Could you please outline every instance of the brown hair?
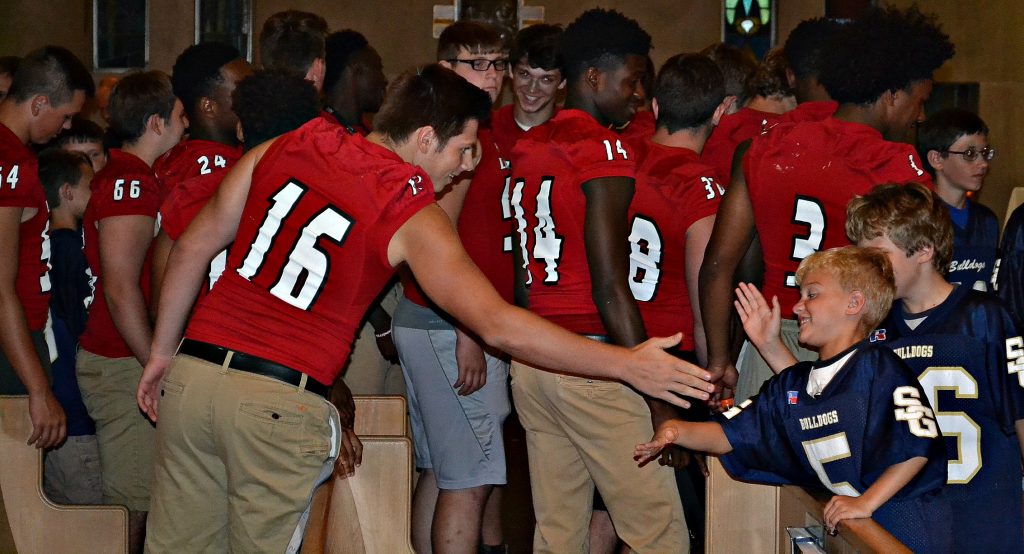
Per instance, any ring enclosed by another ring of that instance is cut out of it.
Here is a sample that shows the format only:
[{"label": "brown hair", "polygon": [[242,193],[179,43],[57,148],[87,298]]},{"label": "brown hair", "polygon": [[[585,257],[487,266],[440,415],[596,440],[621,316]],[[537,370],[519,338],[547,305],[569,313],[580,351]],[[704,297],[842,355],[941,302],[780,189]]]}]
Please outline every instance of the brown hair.
[{"label": "brown hair", "polygon": [[146,71],[129,74],[119,80],[111,94],[108,107],[111,128],[124,143],[130,143],[136,141],[144,134],[149,117],[155,114],[165,121],[169,120],[176,101],[170,78],[167,74],[160,71]]},{"label": "brown hair", "polygon": [[886,236],[909,257],[924,247],[932,245],[934,252],[932,264],[941,275],[947,274],[952,257],[953,230],[948,210],[933,192],[921,184],[913,183],[903,185],[890,183],[876,186],[869,194],[855,197],[847,206],[846,223],[846,233],[851,241],[858,242]]},{"label": "brown hair", "polygon": [[439,38],[437,52],[437,61],[456,59],[461,48],[472,54],[491,54],[503,52],[507,49],[497,29],[490,25],[472,21],[459,21],[447,27],[443,30]]}]

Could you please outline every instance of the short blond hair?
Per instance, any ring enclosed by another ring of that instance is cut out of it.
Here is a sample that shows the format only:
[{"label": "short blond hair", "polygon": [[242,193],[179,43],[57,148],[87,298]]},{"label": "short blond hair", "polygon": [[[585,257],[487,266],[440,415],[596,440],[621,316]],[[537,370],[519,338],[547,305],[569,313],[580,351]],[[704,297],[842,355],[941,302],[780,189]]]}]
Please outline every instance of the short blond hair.
[{"label": "short blond hair", "polygon": [[892,266],[886,254],[877,248],[862,248],[854,246],[845,246],[814,253],[803,260],[798,267],[796,274],[797,284],[801,283],[810,271],[827,271],[837,280],[845,292],[859,291],[864,295],[866,304],[858,326],[864,334],[875,328],[886,316],[891,308],[896,291]]}]

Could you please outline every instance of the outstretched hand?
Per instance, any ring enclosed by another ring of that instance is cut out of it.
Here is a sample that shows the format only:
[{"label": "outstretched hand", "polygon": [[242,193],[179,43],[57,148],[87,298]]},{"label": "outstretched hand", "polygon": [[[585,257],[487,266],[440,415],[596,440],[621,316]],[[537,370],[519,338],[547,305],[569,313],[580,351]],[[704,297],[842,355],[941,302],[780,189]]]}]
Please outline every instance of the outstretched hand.
[{"label": "outstretched hand", "polygon": [[710,383],[712,376],[704,369],[664,352],[665,348],[670,348],[678,344],[682,337],[681,332],[669,337],[652,338],[632,348],[632,352],[638,357],[640,371],[628,372],[625,379],[629,384],[644,394],[684,408],[690,407],[690,403],[681,396],[706,401],[714,390],[714,385]]},{"label": "outstretched hand", "polygon": [[666,421],[659,426],[650,442],[637,444],[634,449],[633,458],[637,460],[640,466],[645,465],[658,456],[659,453],[666,447],[674,443],[678,436],[678,432],[673,421]]},{"label": "outstretched hand", "polygon": [[838,495],[831,498],[824,508],[824,516],[826,529],[834,535],[839,523],[845,519],[864,518],[871,517],[873,511],[868,504],[867,498],[864,496],[854,497]]},{"label": "outstretched hand", "polygon": [[755,286],[747,283],[740,283],[735,290],[736,294],[735,306],[749,340],[760,350],[768,343],[779,338],[781,326],[781,309],[777,296],[773,296],[770,308],[764,296]]}]

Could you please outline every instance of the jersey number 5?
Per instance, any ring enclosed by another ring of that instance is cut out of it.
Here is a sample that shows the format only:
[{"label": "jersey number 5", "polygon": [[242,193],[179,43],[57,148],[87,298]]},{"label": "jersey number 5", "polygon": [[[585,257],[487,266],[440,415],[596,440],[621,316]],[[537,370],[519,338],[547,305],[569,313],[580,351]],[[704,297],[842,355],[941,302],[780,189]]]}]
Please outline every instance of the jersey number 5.
[{"label": "jersey number 5", "polygon": [[935,409],[937,422],[944,436],[951,437],[957,441],[958,458],[949,460],[947,468],[947,484],[965,484],[970,482],[982,467],[981,440],[981,428],[973,419],[962,411],[943,411],[938,402],[938,391],[943,390],[951,391],[957,399],[978,399],[978,384],[970,374],[962,367],[929,367],[918,377],[931,405]]},{"label": "jersey number 5", "polygon": [[[269,292],[290,305],[308,311],[321,293],[330,269],[330,260],[326,253],[318,244],[323,236],[340,246],[343,243],[353,221],[329,204],[312,216],[301,229],[276,280],[269,286]],[[308,188],[295,181],[289,181],[271,197],[272,204],[238,272],[241,277],[251,280],[263,270],[267,252],[273,249],[283,221],[289,217]]]}]

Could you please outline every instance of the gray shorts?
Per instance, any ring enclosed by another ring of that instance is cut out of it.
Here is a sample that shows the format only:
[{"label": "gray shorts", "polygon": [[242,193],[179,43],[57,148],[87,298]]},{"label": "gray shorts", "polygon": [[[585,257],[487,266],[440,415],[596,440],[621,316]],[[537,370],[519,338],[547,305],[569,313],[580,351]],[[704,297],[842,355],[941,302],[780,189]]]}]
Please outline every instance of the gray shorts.
[{"label": "gray shorts", "polygon": [[96,435],[68,436],[65,443],[58,448],[46,452],[44,466],[44,491],[47,497],[59,504],[88,505],[103,504],[103,486],[98,443]]},{"label": "gray shorts", "polygon": [[488,377],[483,388],[468,396],[460,396],[452,385],[459,379],[455,353],[456,334],[454,330],[434,330],[400,327],[395,325],[394,335],[407,385],[407,393],[417,468],[434,470],[439,489],[462,489],[486,485],[502,485],[506,483],[506,465],[502,426],[510,411],[508,388],[509,363],[485,353]]}]

